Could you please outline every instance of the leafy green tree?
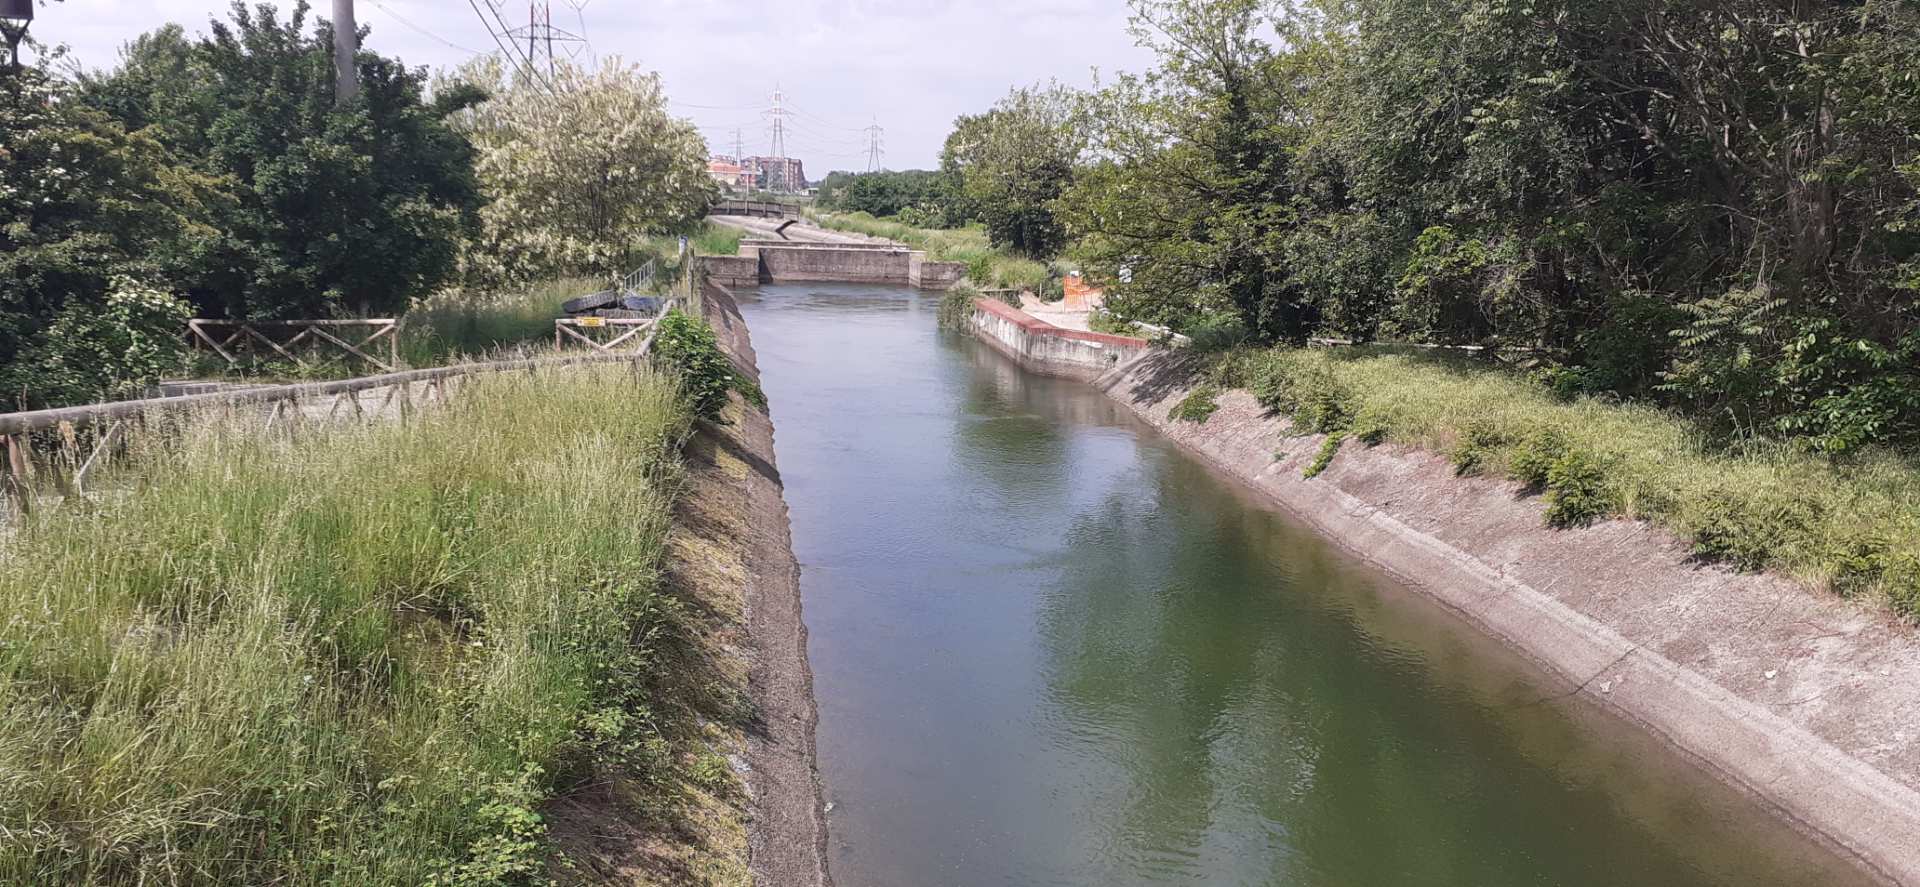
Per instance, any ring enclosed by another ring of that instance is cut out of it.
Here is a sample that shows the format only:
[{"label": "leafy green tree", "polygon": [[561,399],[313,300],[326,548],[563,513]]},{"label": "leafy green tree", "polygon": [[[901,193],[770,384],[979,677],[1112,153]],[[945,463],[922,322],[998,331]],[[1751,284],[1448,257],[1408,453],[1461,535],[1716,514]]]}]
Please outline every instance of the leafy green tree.
[{"label": "leafy green tree", "polygon": [[1559,390],[1659,399],[1733,429],[1798,434],[1835,453],[1877,442],[1920,442],[1920,369],[1913,357],[1920,315],[1920,98],[1909,73],[1920,63],[1920,9],[1889,0],[1824,5],[1715,0],[1678,6],[1656,0],[1306,0],[1134,0],[1136,32],[1160,57],[1154,71],[1120,78],[1087,99],[1094,158],[1057,206],[1089,271],[1110,281],[1110,305],[1133,317],[1209,329],[1224,315],[1264,340],[1297,340],[1313,334],[1523,349]]},{"label": "leafy green tree", "polygon": [[1285,235],[1300,221],[1300,206],[1291,177],[1291,146],[1300,140],[1294,71],[1260,35],[1263,26],[1276,24],[1266,4],[1249,0],[1157,0],[1134,3],[1136,38],[1160,54],[1161,67],[1144,75],[1126,75],[1090,97],[1085,118],[1099,122],[1093,130],[1095,162],[1059,203],[1072,231],[1081,238],[1076,254],[1096,276],[1109,280],[1111,306],[1133,317],[1185,326],[1204,316],[1226,314],[1268,339],[1301,339],[1310,331],[1311,299],[1291,273]]},{"label": "leafy green tree", "polygon": [[176,166],[164,147],[146,132],[129,133],[109,117],[75,100],[68,87],[38,68],[0,68],[0,381],[7,406],[42,406],[121,393],[151,381],[163,368],[130,348],[80,346],[75,336],[104,327],[87,319],[92,315],[114,316],[108,299],[116,278],[131,278],[116,289],[146,294],[122,306],[128,319],[163,300],[138,280],[164,284],[218,235],[204,221],[210,182]]},{"label": "leafy green tree", "polygon": [[1066,230],[1054,216],[1054,203],[1069,186],[1086,141],[1075,115],[1077,101],[1071,90],[1055,85],[1015,89],[985,114],[960,116],[942,151],[942,170],[956,181],[968,215],[983,222],[992,241],[1035,257],[1053,256],[1066,244]]},{"label": "leafy green tree", "polygon": [[895,216],[907,213],[917,216],[911,223],[924,227],[952,227],[964,221],[959,211],[958,182],[943,171],[906,170],[851,174],[843,172],[831,173],[823,183],[818,201],[826,209],[866,212],[878,217]]},{"label": "leafy green tree", "polygon": [[225,194],[209,219],[220,235],[193,264],[183,284],[203,312],[238,317],[299,317],[396,312],[412,297],[451,278],[460,242],[474,226],[479,199],[469,144],[440,119],[446,109],[423,102],[426,74],[365,50],[357,57],[362,96],[345,107],[336,107],[333,92],[330,25],[308,28],[308,3],[298,0],[285,20],[270,5],[233,4],[230,22],[214,21],[207,36],[192,41],[172,25],[134,41],[117,71],[86,79],[86,100],[132,127],[150,133],[197,173],[215,180]]},{"label": "leafy green tree", "polygon": [[611,58],[592,71],[562,61],[551,78],[509,78],[497,60],[489,58],[470,64],[459,76],[492,97],[455,117],[478,150],[477,171],[489,202],[481,213],[481,231],[464,256],[468,274],[482,279],[525,278],[562,273],[617,273],[638,261],[637,245],[646,235],[688,231],[704,217],[718,190],[706,172],[706,147],[692,123],[671,114],[657,76]]}]

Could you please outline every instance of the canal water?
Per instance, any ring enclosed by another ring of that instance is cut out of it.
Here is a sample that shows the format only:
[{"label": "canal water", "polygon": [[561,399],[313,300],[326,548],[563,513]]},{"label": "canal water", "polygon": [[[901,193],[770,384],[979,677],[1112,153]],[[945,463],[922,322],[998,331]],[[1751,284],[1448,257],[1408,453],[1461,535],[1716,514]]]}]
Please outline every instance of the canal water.
[{"label": "canal water", "polygon": [[1855,883],[1859,877],[1735,792],[1706,779],[1638,731],[1613,721],[1435,607],[1256,502],[1086,385],[1030,375],[976,341],[937,329],[937,297],[885,286],[773,285],[740,294],[772,406],[810,636],[834,879],[844,887],[932,885],[1799,885]]}]

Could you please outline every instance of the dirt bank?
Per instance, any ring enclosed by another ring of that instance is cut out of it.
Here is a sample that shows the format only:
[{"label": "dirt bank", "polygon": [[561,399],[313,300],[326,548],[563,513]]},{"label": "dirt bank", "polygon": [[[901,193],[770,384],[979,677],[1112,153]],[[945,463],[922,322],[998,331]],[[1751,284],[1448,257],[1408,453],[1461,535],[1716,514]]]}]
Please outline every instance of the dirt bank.
[{"label": "dirt bank", "polygon": [[1348,444],[1318,478],[1301,478],[1324,438],[1297,434],[1286,419],[1269,415],[1245,392],[1228,392],[1205,424],[1172,421],[1167,412],[1190,391],[1191,367],[1177,355],[1159,352],[1105,374],[1094,383],[1187,449],[1248,485],[1344,547],[1423,591],[1568,682],[1570,689],[1641,725],[1730,782],[1753,793],[1803,830],[1848,854],[1888,883],[1920,885],[1920,635],[1882,610],[1852,604],[1776,576],[1738,574],[1692,561],[1681,541],[1642,523],[1616,520],[1568,531],[1546,529],[1540,499],[1506,481],[1457,477],[1439,455],[1396,446]]},{"label": "dirt bank", "polygon": [[[798,568],[792,552],[788,515],[774,453],[772,420],[766,412],[747,408],[723,443],[731,462],[738,465],[745,517],[745,606],[749,648],[749,690],[755,710],[746,753],[750,799],[749,860],[754,883],[782,887],[824,887],[831,883],[826,864],[826,823],[816,763],[814,733],[817,717],[806,653],[806,629],[802,620]],[[749,332],[729,291],[710,284],[703,291],[704,312],[724,348],[744,372],[758,380],[758,370]]]}]

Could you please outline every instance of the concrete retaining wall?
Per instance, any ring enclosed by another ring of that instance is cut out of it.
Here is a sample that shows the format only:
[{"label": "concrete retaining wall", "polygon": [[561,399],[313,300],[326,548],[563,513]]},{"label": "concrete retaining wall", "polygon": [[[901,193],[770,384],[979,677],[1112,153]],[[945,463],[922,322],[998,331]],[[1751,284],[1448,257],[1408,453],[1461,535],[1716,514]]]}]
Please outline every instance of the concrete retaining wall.
[{"label": "concrete retaining wall", "polygon": [[708,281],[725,287],[746,286],[756,286],[760,279],[760,261],[758,255],[737,255],[735,256],[702,256],[699,260]]},{"label": "concrete retaining wall", "polygon": [[901,249],[890,250],[837,245],[792,245],[788,246],[761,246],[754,249],[760,260],[761,279],[769,281],[833,281],[910,284],[908,251]]},{"label": "concrete retaining wall", "polygon": [[1318,477],[1302,477],[1325,438],[1294,427],[1240,390],[1220,395],[1217,410],[1203,423],[1176,421],[1169,414],[1197,382],[1194,368],[1176,352],[1157,351],[1094,382],[1174,441],[1315,527],[1322,535],[1423,592],[1564,680],[1569,691],[1638,724],[1736,786],[1749,790],[1798,827],[1852,857],[1885,883],[1920,886],[1920,634],[1889,615],[1774,575],[1747,575],[1697,563],[1684,542],[1643,523],[1613,519],[1572,531],[1547,528],[1542,500],[1512,481],[1457,476],[1445,456],[1390,444],[1368,447],[1349,441]]},{"label": "concrete retaining wall", "polygon": [[1089,381],[1148,353],[1151,349],[1150,343],[1141,339],[1059,328],[996,300],[976,298],[969,324],[979,338],[1029,369],[1044,374]]},{"label": "concrete retaining wall", "polygon": [[950,288],[965,276],[967,269],[966,263],[934,261],[927,260],[924,253],[916,251],[910,254],[909,269],[909,283],[918,288],[943,291]]}]

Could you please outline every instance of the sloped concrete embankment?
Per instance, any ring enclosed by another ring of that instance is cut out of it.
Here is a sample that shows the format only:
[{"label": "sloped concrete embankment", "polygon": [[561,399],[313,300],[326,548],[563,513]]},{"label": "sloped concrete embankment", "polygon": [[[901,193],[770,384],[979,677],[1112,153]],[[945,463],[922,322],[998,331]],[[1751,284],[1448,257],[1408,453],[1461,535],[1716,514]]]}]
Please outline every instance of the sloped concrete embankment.
[{"label": "sloped concrete embankment", "polygon": [[[825,887],[831,883],[826,860],[826,825],[815,750],[817,714],[808,662],[797,566],[792,549],[788,513],[774,451],[773,423],[767,413],[747,408],[732,436],[740,450],[731,455],[745,466],[744,493],[747,522],[745,609],[750,650],[749,691],[755,707],[755,720],[749,732],[747,782],[750,795],[749,864],[755,883],[783,887]],[[759,375],[749,332],[730,291],[710,283],[702,291],[703,310],[721,345],[744,373],[758,381]]]},{"label": "sloped concrete embankment", "polygon": [[1806,832],[1848,855],[1889,884],[1920,885],[1920,635],[1890,615],[1775,576],[1738,574],[1693,561],[1681,540],[1644,524],[1619,519],[1576,530],[1547,529],[1540,500],[1511,482],[1455,476],[1449,461],[1433,453],[1391,445],[1348,444],[1319,477],[1301,478],[1324,437],[1299,434],[1286,419],[1268,414],[1244,391],[1227,392],[1204,424],[1171,420],[1168,411],[1191,391],[1194,366],[1176,353],[1159,351],[1105,374],[1094,383],[1189,451],[1243,482],[1347,549],[1439,601],[1564,680],[1577,693],[1644,727],[1733,784],[1748,790]]},{"label": "sloped concrete embankment", "polygon": [[968,324],[982,341],[1034,372],[1088,381],[1148,354],[1150,343],[1142,339],[1063,328],[1039,319],[995,299],[981,298],[975,300]]}]

